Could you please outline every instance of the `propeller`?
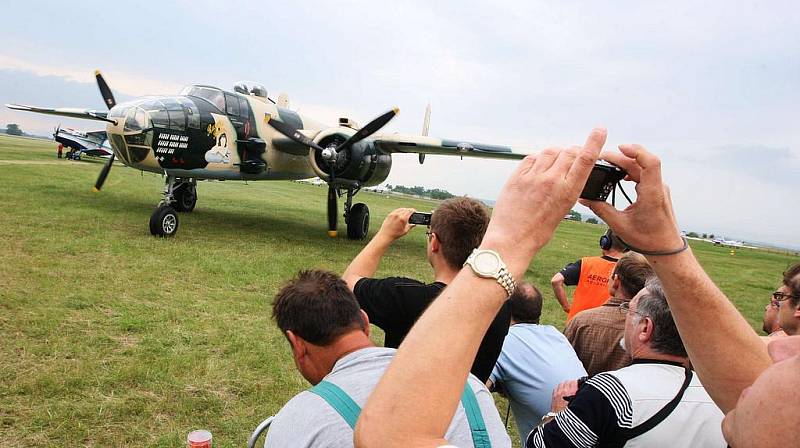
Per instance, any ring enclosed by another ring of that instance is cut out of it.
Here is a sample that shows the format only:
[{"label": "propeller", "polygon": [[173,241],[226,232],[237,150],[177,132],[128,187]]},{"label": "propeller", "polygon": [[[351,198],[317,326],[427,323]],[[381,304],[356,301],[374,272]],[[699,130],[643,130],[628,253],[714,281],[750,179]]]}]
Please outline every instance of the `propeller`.
[{"label": "propeller", "polygon": [[60,123],[59,123],[54,131],[53,137],[54,135],[54,141],[57,138],[58,134],[60,131]]},{"label": "propeller", "polygon": [[[116,104],[115,99],[108,85],[99,70],[95,70],[95,76],[99,89],[105,103],[109,109],[113,108]],[[114,152],[113,151],[109,158],[102,168],[100,173],[92,190],[96,193],[100,191],[109,173],[115,158]]]},{"label": "propeller", "polygon": [[338,195],[335,180],[336,165],[339,153],[346,150],[379,130],[395,117],[400,110],[396,107],[374,119],[358,130],[346,140],[338,145],[330,145],[324,148],[319,145],[311,139],[284,122],[272,119],[268,114],[265,121],[281,134],[294,141],[312,148],[319,153],[324,160],[331,166],[328,182],[328,198],[327,207],[329,228],[328,235],[334,238],[337,234],[338,209],[337,202]]}]

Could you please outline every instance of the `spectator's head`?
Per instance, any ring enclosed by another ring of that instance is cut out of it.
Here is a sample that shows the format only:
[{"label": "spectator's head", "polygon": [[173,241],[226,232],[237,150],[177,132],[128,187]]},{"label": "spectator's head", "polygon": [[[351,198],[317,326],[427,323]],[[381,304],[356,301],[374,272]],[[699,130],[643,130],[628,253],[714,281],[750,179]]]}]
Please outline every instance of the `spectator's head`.
[{"label": "spectator's head", "polygon": [[472,251],[479,246],[489,223],[489,213],[487,207],[477,200],[465,197],[458,197],[445,200],[436,209],[432,216],[431,220],[428,250],[428,257],[435,269],[439,262],[444,263],[452,269],[460,269]]},{"label": "spectator's head", "polygon": [[599,243],[601,249],[606,256],[618,257],[628,249],[619,237],[615,235],[613,231],[609,228],[600,238]]},{"label": "spectator's head", "polygon": [[533,285],[527,282],[520,282],[517,286],[512,294],[509,298],[509,302],[511,313],[511,323],[530,323],[537,324],[539,323],[542,310],[542,297],[540,291]]},{"label": "spectator's head", "polygon": [[673,319],[661,284],[657,277],[650,277],[646,282],[645,287],[628,303],[622,303],[623,307],[629,307],[626,317],[624,339],[625,349],[633,359],[658,357],[663,358],[686,358],[687,354]]},{"label": "spectator's head", "polygon": [[780,288],[777,289],[776,294],[780,297],[773,297],[779,302],[778,319],[778,325],[789,335],[796,335],[800,334],[800,262],[789,268],[783,275],[783,282]]},{"label": "spectator's head", "polygon": [[[731,447],[755,447],[766,448],[792,446],[796,445],[796,428],[800,427],[800,390],[797,386],[800,374],[800,336],[772,339],[767,348],[774,364],[759,375],[753,384],[742,392],[734,409],[727,413],[722,424],[723,435]],[[781,423],[776,426],[776,419]]]},{"label": "spectator's head", "polygon": [[640,254],[633,252],[626,252],[619,260],[616,264],[609,283],[609,292],[611,296],[623,299],[629,301],[643,288],[647,279],[655,274],[645,257]]},{"label": "spectator's head", "polygon": [[342,279],[334,273],[321,270],[300,271],[297,277],[289,281],[277,294],[273,302],[272,314],[278,326],[290,342],[295,362],[302,375],[312,384],[316,384],[331,371],[334,363],[343,354],[369,345],[369,327],[367,315],[361,310],[353,294]]}]

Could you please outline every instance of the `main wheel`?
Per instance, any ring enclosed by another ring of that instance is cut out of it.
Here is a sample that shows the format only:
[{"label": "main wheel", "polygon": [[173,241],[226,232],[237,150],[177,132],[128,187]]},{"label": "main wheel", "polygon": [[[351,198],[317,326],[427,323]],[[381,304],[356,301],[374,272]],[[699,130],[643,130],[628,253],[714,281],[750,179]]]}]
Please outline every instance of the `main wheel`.
[{"label": "main wheel", "polygon": [[179,221],[177,212],[171,206],[160,206],[155,210],[151,216],[149,225],[151,234],[156,236],[167,237],[171,237],[177,232]]},{"label": "main wheel", "polygon": [[365,238],[369,229],[369,209],[367,205],[363,203],[357,203],[351,207],[350,211],[347,218],[347,231],[349,239],[357,240],[361,240]]},{"label": "main wheel", "polygon": [[174,201],[175,199],[174,208],[179,212],[191,212],[195,207],[197,200],[196,185],[189,183],[184,183],[174,190],[173,195]]}]

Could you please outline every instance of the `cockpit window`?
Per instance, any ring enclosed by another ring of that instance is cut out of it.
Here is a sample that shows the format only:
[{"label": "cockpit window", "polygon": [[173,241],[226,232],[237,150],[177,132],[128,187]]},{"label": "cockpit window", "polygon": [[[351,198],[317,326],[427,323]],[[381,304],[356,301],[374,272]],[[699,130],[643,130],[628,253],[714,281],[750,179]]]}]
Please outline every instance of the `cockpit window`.
[{"label": "cockpit window", "polygon": [[136,107],[130,107],[127,111],[125,124],[124,127],[124,131],[128,132],[132,132],[141,131],[147,127],[147,115],[143,109]]},{"label": "cockpit window", "polygon": [[213,88],[196,86],[187,86],[181,93],[181,95],[188,96],[192,96],[204,99],[216,107],[221,112],[225,111],[225,99],[223,93],[219,90]]},{"label": "cockpit window", "polygon": [[177,100],[181,105],[184,109],[187,115],[187,124],[190,129],[200,129],[200,115],[199,110],[193,101],[188,98],[184,97],[178,97]]},{"label": "cockpit window", "polygon": [[226,102],[227,106],[226,113],[229,115],[239,116],[239,104],[238,99],[235,95],[226,94]]}]

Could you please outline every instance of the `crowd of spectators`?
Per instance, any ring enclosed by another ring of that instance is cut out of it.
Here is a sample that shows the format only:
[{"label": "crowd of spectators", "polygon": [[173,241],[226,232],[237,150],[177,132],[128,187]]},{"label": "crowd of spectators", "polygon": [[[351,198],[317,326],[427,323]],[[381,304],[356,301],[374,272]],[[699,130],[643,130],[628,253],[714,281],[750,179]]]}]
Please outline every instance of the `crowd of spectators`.
[{"label": "crowd of spectators", "polygon": [[[462,197],[445,201],[434,213],[427,235],[427,258],[433,270],[433,284],[400,277],[373,278],[392,243],[410,232],[410,209],[396,209],[341,276],[322,271],[306,271],[287,283],[273,301],[273,316],[287,339],[297,368],[313,387],[292,398],[277,414],[266,439],[266,446],[510,446],[511,442],[497,410],[490,389],[507,397],[524,447],[646,446],[651,447],[772,447],[796,445],[794,430],[800,423],[800,392],[796,386],[800,369],[800,262],[787,270],[764,312],[765,343],[702,269],[678,227],[659,159],[639,145],[620,145],[620,151],[601,151],[607,137],[604,129],[594,129],[582,147],[550,148],[523,160],[505,184],[491,216],[482,204]],[[521,281],[537,253],[549,242],[563,215],[574,205],[598,157],[620,166],[637,185],[637,200],[623,211],[604,202],[580,200],[611,227],[599,242],[604,255],[584,258],[567,266],[550,281],[556,297],[569,318],[564,333],[541,323],[542,297],[536,286]],[[370,322],[385,330],[385,347],[377,347],[370,341]],[[563,285],[577,286],[570,304]]]}]

